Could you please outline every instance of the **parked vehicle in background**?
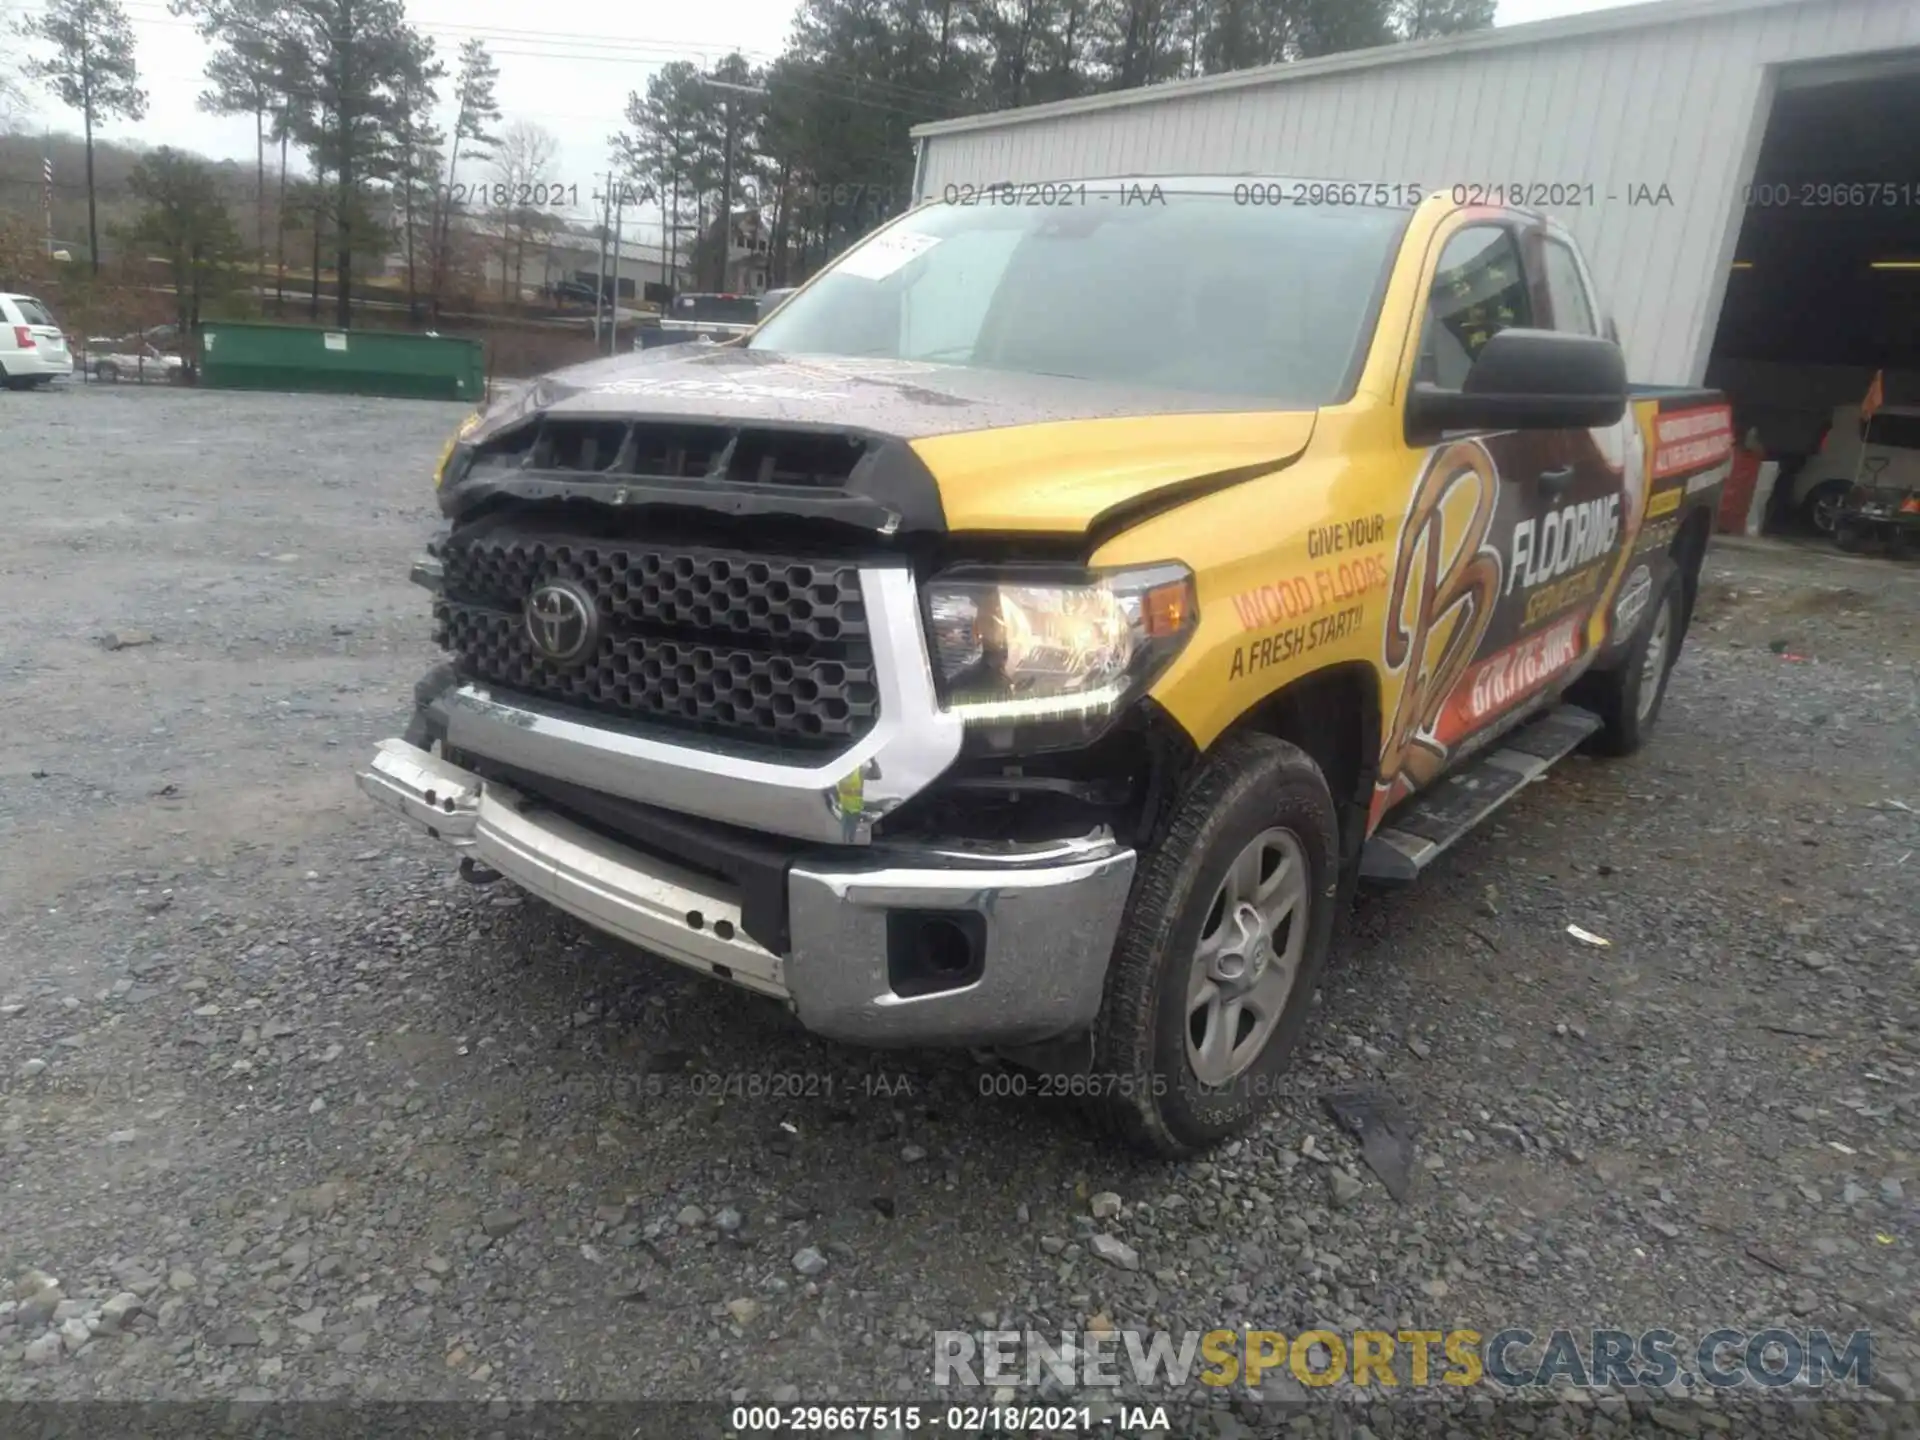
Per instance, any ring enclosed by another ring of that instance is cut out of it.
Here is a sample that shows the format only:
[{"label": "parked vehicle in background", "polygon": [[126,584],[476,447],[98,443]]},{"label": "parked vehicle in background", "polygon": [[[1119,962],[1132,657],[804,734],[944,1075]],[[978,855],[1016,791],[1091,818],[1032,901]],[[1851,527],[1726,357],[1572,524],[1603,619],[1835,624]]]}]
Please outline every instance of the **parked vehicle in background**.
[{"label": "parked vehicle in background", "polygon": [[1920,550],[1920,489],[1875,488],[1862,485],[1854,487],[1840,508],[1835,520],[1834,541],[1841,550],[1856,554],[1874,543],[1882,544],[1893,557],[1902,558]]},{"label": "parked vehicle in background", "polygon": [[758,320],[764,320],[800,287],[781,287],[766,291],[758,299]]},{"label": "parked vehicle in background", "polygon": [[1792,480],[1792,506],[1803,523],[1817,533],[1833,537],[1836,521],[1857,481],[1871,489],[1909,490],[1920,487],[1920,406],[1885,406],[1874,413],[1863,438],[1859,403],[1838,407],[1816,455],[1808,459]]},{"label": "parked vehicle in background", "polygon": [[[812,1032],[854,1044],[989,1049],[1090,1099],[1113,1131],[1148,1152],[1189,1155],[1244,1129],[1278,1094],[1353,886],[1406,883],[1576,746],[1624,756],[1650,741],[1689,622],[1734,443],[1730,408],[1717,391],[1635,387],[1572,236],[1535,212],[1451,201],[1247,205],[1298,183],[1204,177],[1049,185],[1079,205],[924,204],[854,246],[739,344],[689,346],[564,369],[464,422],[431,478],[446,525],[415,565],[449,658],[417,684],[409,728],[362,759],[361,788],[460,856],[469,880],[508,880],[657,955],[784,1001]],[[1137,304],[1142,275],[1171,286],[1148,313]]]},{"label": "parked vehicle in background", "polygon": [[1857,466],[1857,483],[1850,483],[1835,512],[1832,534],[1838,548],[1855,553],[1878,543],[1895,556],[1905,556],[1920,548],[1920,407],[1880,409],[1869,420],[1865,444],[1851,447]]},{"label": "parked vehicle in background", "polygon": [[77,364],[82,374],[104,383],[155,381],[172,382],[184,372],[184,362],[180,356],[166,352],[153,343],[141,343],[140,337],[89,338]]},{"label": "parked vehicle in background", "polygon": [[19,390],[52,385],[52,380],[72,375],[73,361],[64,336],[46,306],[38,298],[18,293],[0,293],[0,378],[8,388]]},{"label": "parked vehicle in background", "polygon": [[676,296],[658,323],[642,326],[635,340],[633,349],[642,350],[706,339],[718,342],[738,338],[750,333],[760,321],[761,309],[757,297],[728,293],[695,293]]}]

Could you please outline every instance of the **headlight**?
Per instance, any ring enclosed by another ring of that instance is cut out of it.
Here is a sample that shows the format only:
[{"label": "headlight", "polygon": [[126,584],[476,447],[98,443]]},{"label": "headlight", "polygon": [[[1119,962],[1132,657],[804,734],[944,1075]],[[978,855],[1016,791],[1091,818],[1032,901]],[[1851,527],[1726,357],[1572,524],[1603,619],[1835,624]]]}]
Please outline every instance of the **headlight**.
[{"label": "headlight", "polygon": [[966,721],[977,749],[1005,752],[1083,744],[1097,736],[1160,673],[1186,643],[1198,619],[1191,571],[1176,563],[1119,571],[959,568],[932,578],[924,592],[930,648],[944,709]]}]

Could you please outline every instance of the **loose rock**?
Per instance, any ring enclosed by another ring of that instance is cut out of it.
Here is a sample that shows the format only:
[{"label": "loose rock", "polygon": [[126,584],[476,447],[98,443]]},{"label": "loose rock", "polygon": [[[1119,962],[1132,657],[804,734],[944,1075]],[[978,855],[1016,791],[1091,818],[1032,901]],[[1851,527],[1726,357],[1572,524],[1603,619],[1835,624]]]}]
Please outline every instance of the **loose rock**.
[{"label": "loose rock", "polygon": [[810,1278],[825,1273],[829,1267],[828,1259],[816,1248],[809,1246],[797,1251],[792,1258],[793,1268],[801,1274]]}]

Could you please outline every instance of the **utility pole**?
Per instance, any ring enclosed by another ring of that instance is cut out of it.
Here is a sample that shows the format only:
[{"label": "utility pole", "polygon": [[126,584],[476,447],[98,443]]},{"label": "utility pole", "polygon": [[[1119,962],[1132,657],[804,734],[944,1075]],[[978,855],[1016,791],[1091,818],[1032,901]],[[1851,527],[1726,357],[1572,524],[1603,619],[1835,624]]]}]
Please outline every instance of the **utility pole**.
[{"label": "utility pole", "polygon": [[733,245],[732,216],[734,145],[736,105],[732,99],[723,101],[725,119],[721,202],[720,206],[721,220],[720,273],[715,288],[723,292],[730,289],[728,273]]},{"label": "utility pole", "polygon": [[596,273],[594,325],[594,338],[597,346],[600,339],[605,296],[605,283],[608,229],[607,225],[608,209],[611,198],[611,172],[609,172],[608,186],[601,194],[594,197],[603,203],[602,222],[599,228],[599,247]]},{"label": "utility pole", "polygon": [[610,315],[609,356],[618,353],[622,221],[625,195],[625,180],[616,180],[610,171],[609,187],[614,193],[613,262],[613,291],[610,302]]},{"label": "utility pole", "polygon": [[679,229],[678,210],[678,188],[680,168],[680,141],[676,133],[674,145],[672,173],[670,179],[670,209],[666,217],[666,228],[669,244],[667,273],[665,279],[668,292],[668,302],[662,314],[669,310],[678,289],[677,239]]}]

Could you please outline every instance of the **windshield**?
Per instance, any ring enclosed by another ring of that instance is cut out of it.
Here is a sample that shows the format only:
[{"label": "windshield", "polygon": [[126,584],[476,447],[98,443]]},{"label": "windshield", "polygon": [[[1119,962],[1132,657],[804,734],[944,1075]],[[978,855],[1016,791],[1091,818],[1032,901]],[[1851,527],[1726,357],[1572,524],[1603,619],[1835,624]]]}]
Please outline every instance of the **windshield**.
[{"label": "windshield", "polygon": [[1233,192],[1177,192],[1141,202],[1138,186],[1119,191],[1075,184],[1055,204],[933,203],[912,212],[851,250],[765,323],[748,344],[758,351],[917,360],[1249,398],[1292,408],[1315,407],[1343,399],[1406,211],[1374,207],[1242,204]]},{"label": "windshield", "polygon": [[673,302],[670,318],[677,321],[749,325],[756,322],[759,311],[759,303],[756,297],[712,294],[680,295]]}]

